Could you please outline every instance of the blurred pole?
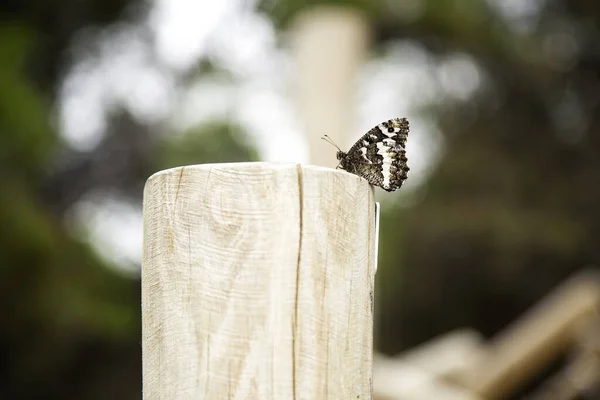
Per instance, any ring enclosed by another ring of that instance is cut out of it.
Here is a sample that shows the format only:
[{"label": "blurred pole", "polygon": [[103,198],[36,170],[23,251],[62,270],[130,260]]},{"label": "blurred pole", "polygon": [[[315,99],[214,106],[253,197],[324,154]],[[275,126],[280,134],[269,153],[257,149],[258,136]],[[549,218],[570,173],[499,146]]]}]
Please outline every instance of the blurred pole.
[{"label": "blurred pole", "polygon": [[371,399],[375,206],[372,189],[365,180],[351,174],[320,167],[291,164],[237,163],[188,166],[162,171],[149,178],[144,191],[144,251],[142,267],[142,314],[143,392],[144,400],[207,399]]},{"label": "blurred pole", "polygon": [[298,14],[292,26],[291,41],[295,70],[292,85],[292,97],[296,103],[300,124],[306,134],[310,153],[310,163],[334,168],[337,164],[334,148],[319,138],[326,133],[345,151],[354,132],[356,113],[356,76],[365,59],[370,39],[370,28],[364,16],[357,10],[339,6],[318,6]]}]

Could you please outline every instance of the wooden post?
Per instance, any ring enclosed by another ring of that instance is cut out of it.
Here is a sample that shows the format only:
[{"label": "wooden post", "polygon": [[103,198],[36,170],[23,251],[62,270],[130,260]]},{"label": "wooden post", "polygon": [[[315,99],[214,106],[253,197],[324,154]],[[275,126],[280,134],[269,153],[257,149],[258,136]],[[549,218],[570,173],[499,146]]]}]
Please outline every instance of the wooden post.
[{"label": "wooden post", "polygon": [[197,399],[370,399],[372,382],[372,315],[374,275],[374,201],[372,189],[366,181],[340,170],[292,164],[256,163],[237,163],[188,166],[158,172],[148,180],[144,193],[144,249],[142,273],[143,394],[144,400]]},{"label": "wooden post", "polygon": [[320,137],[327,133],[342,149],[347,149],[358,137],[362,132],[355,132],[356,122],[357,77],[367,58],[371,37],[371,23],[364,13],[351,7],[333,4],[327,4],[310,7],[306,7],[293,18],[289,33],[289,47],[295,68],[291,83],[291,94],[300,126],[304,132],[309,149],[311,163],[331,167],[337,166],[337,160],[331,156],[330,146],[324,146]]}]

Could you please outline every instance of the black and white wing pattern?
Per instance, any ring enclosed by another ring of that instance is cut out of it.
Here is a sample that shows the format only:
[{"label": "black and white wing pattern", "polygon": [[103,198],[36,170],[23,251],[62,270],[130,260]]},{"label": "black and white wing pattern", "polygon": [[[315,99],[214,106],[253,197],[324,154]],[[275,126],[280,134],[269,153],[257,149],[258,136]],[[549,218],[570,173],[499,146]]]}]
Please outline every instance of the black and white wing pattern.
[{"label": "black and white wing pattern", "polygon": [[348,152],[338,151],[336,156],[340,162],[339,167],[349,172],[357,175],[367,180],[370,184],[378,186],[389,192],[399,189],[407,178],[407,174],[410,169],[407,164],[406,151],[405,147],[409,131],[409,121],[405,118],[395,118],[381,123],[370,130],[365,134],[352,146]]}]

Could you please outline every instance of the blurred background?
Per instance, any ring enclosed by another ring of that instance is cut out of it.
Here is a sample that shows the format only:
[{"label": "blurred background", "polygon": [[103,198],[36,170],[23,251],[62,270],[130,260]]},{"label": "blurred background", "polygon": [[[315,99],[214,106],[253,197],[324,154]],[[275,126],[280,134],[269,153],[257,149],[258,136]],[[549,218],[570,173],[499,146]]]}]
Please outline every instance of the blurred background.
[{"label": "blurred background", "polygon": [[29,1],[7,0],[0,7],[0,399],[141,399],[140,265],[142,232],[142,190],[146,177],[161,169],[188,164],[234,161],[290,161],[335,166],[335,149],[318,138],[327,133],[344,149],[375,124],[392,117],[409,117],[408,159],[411,169],[406,185],[393,195],[375,191],[382,208],[376,303],[374,398],[378,399],[479,398],[600,399],[599,329],[597,324],[600,206],[600,3],[593,0],[331,0],[202,0],[70,0]]}]

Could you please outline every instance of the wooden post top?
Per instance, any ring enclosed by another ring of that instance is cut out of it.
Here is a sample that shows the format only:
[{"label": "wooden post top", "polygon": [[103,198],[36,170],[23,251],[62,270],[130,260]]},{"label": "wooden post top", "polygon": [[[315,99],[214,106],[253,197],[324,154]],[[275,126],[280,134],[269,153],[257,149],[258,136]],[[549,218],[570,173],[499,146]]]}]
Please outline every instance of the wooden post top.
[{"label": "wooden post top", "polygon": [[158,172],[149,178],[144,191],[144,250],[142,268],[143,380],[144,399],[371,399],[375,216],[375,206],[372,188],[365,180],[341,170],[287,163],[231,163],[187,166]]}]

